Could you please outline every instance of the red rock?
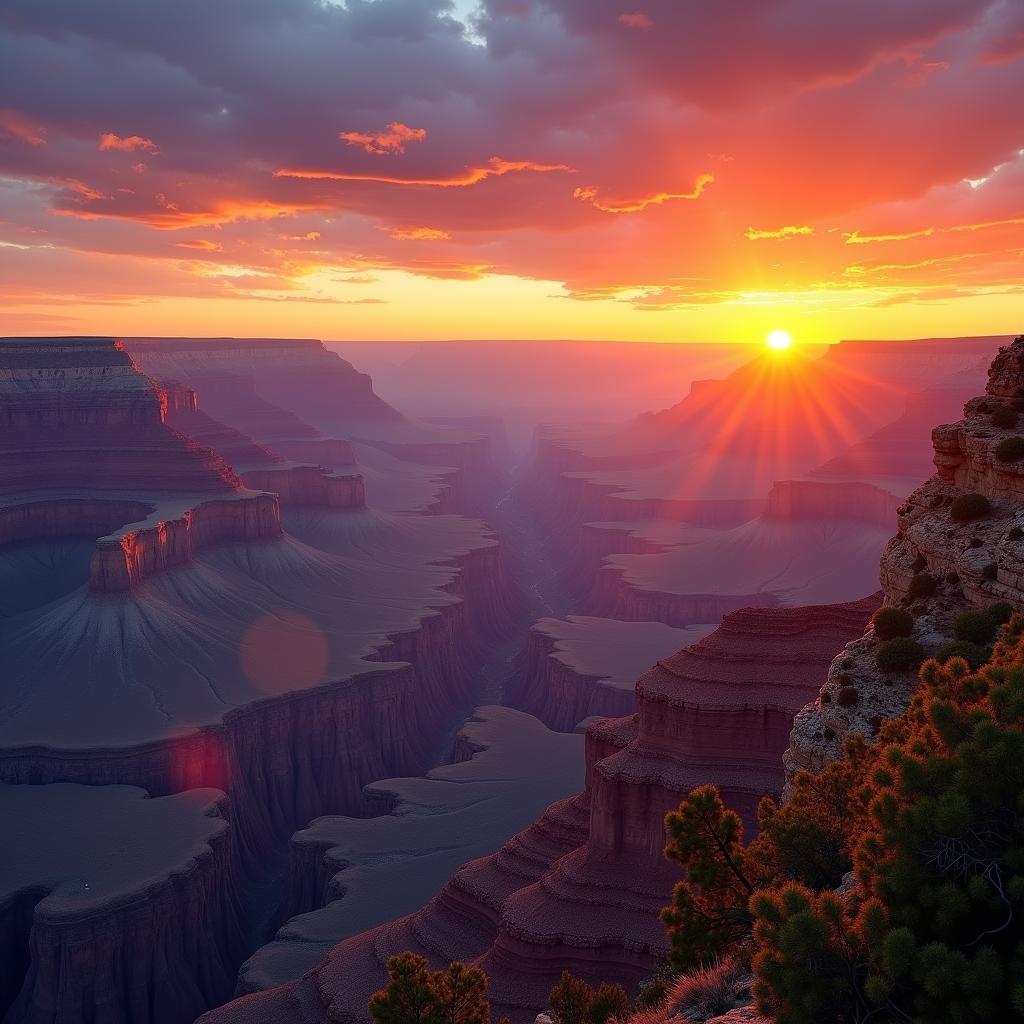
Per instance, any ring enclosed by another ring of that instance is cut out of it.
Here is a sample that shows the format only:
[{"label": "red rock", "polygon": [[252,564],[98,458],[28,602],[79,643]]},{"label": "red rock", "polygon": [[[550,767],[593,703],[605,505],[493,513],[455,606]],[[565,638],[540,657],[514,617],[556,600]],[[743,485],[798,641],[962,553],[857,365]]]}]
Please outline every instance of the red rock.
[{"label": "red rock", "polygon": [[369,995],[382,985],[387,956],[411,948],[440,965],[455,959],[474,959],[488,972],[494,1011],[525,1022],[546,1005],[548,991],[565,968],[591,981],[620,981],[631,986],[650,974],[666,948],[657,912],[666,902],[678,872],[660,856],[664,841],[662,818],[693,786],[714,781],[749,818],[760,795],[782,787],[781,756],[792,714],[816,688],[836,650],[861,631],[878,602],[872,598],[847,605],[741,611],[727,618],[716,632],[658,664],[638,681],[639,715],[596,723],[587,732],[587,782],[584,794],[552,805],[540,820],[511,840],[496,855],[466,864],[422,911],[340,943],[319,967],[291,985],[246,997],[204,1016],[204,1024],[282,1020],[363,1021]]}]

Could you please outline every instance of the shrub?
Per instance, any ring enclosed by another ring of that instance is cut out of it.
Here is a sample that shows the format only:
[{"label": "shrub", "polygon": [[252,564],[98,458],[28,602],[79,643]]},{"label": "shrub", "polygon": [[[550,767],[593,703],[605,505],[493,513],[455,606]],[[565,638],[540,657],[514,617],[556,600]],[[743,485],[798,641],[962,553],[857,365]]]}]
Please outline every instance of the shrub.
[{"label": "shrub", "polygon": [[376,1024],[489,1024],[490,1008],[485,995],[488,982],[486,975],[478,968],[454,961],[447,970],[431,971],[425,958],[408,951],[400,955],[389,958],[387,967],[389,982],[387,988],[374,994],[369,1001],[370,1014]]},{"label": "shrub", "polygon": [[991,512],[992,507],[988,498],[981,494],[976,492],[960,495],[953,501],[950,507],[950,514],[953,520],[959,522],[971,521],[982,517]]},{"label": "shrub", "polygon": [[880,639],[884,640],[899,636],[910,636],[913,630],[914,618],[910,613],[904,609],[892,607],[884,607],[877,610],[872,619],[872,624],[875,633]]},{"label": "shrub", "polygon": [[742,990],[749,987],[750,981],[749,971],[734,957],[725,957],[707,966],[690,971],[678,977],[669,990],[664,1004],[666,1016],[678,1016],[685,1020],[705,1020],[725,1014],[734,1008],[738,996]]},{"label": "shrub", "polygon": [[898,637],[881,642],[876,652],[876,664],[881,671],[889,673],[914,670],[920,666],[925,656],[924,651],[920,644],[910,638],[902,637]]},{"label": "shrub", "polygon": [[994,410],[991,417],[992,423],[995,427],[1002,429],[1008,429],[1016,426],[1019,417],[1017,412],[1011,406],[1005,405],[1001,405]]},{"label": "shrub", "polygon": [[935,594],[938,586],[938,582],[936,578],[927,572],[922,572],[914,575],[911,580],[908,590],[908,598],[912,600],[919,598],[929,597]]},{"label": "shrub", "polygon": [[831,703],[832,698],[831,694],[828,690],[824,690],[821,694],[821,703],[826,704]]},{"label": "shrub", "polygon": [[969,547],[975,549],[983,547],[984,542],[979,537],[973,537],[969,543]]},{"label": "shrub", "polygon": [[848,746],[845,756],[853,762],[847,819],[857,886],[842,895],[800,879],[777,879],[751,899],[758,950],[753,959],[757,1012],[784,1024],[920,1021],[930,1024],[985,1024],[1024,1017],[1022,892],[1024,888],[1024,830],[1020,818],[1020,767],[1024,752],[1024,617],[1013,617],[990,662],[974,675],[960,665],[929,662],[921,672],[921,684],[905,714],[882,724],[877,746]]},{"label": "shrub", "polygon": [[912,571],[916,573],[925,570],[927,566],[927,560],[919,553],[912,564]]},{"label": "shrub", "polygon": [[572,976],[569,971],[563,971],[559,984],[550,990],[549,1005],[554,1019],[560,1024],[604,1024],[611,1019],[624,1020],[628,1013],[630,1001],[621,985],[602,983],[596,990],[585,982]]},{"label": "shrub", "polygon": [[993,640],[998,629],[998,624],[989,612],[973,610],[965,612],[957,616],[953,625],[954,636],[956,640],[969,642],[980,645],[986,644]]},{"label": "shrub", "polygon": [[952,585],[956,585],[960,583],[960,579],[957,573],[951,572],[946,575],[945,579],[946,583]]},{"label": "shrub", "polygon": [[1009,621],[1013,614],[1014,610],[1012,605],[1007,601],[993,603],[988,609],[988,613],[998,625],[1004,625]]},{"label": "shrub", "polygon": [[998,567],[996,563],[990,563],[984,567],[981,574],[983,580],[994,581],[998,579]]},{"label": "shrub", "polygon": [[963,658],[972,669],[977,669],[986,662],[990,654],[989,650],[976,643],[965,640],[955,640],[944,645],[937,651],[935,657],[940,663],[944,664],[952,658],[957,657]]},{"label": "shrub", "polygon": [[1024,538],[1024,529],[1018,526],[1013,526],[1008,531],[1006,535],[1007,540],[1012,541],[1018,541]]},{"label": "shrub", "polygon": [[1018,461],[1024,457],[1024,437],[1018,436],[1013,436],[1002,439],[995,447],[993,451],[995,456],[998,461],[1006,463]]},{"label": "shrub", "polygon": [[850,686],[845,686],[840,689],[837,698],[837,702],[840,706],[847,707],[855,706],[859,699],[859,693],[856,687]]}]

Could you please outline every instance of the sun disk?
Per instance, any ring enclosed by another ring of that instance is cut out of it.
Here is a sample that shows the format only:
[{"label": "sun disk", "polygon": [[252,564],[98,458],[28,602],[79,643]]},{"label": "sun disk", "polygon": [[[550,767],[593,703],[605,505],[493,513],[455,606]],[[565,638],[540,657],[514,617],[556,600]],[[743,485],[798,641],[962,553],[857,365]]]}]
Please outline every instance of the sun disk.
[{"label": "sun disk", "polygon": [[766,344],[775,351],[782,351],[788,349],[792,346],[793,342],[792,336],[789,332],[779,329],[771,331],[766,338]]}]

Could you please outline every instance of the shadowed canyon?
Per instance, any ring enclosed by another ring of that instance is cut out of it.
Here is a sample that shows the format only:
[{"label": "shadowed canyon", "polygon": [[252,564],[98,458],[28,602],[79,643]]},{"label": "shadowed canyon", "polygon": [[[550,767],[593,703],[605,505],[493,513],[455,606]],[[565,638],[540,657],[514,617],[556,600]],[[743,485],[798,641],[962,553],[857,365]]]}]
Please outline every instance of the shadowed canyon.
[{"label": "shadowed canyon", "polygon": [[[713,782],[753,833],[760,797],[785,791],[788,771],[827,764],[847,735],[867,735],[907,705],[911,691],[877,672],[869,620],[926,569],[944,582],[914,632],[927,650],[948,638],[954,613],[999,598],[1020,607],[1020,576],[1001,539],[1020,511],[1020,475],[994,457],[988,405],[1024,384],[1019,347],[1005,337],[850,342],[781,354],[732,345],[634,346],[612,343],[323,343],[318,340],[126,337],[0,338],[0,814],[9,834],[0,855],[0,1016],[4,1024],[231,1024],[368,1020],[367,999],[386,983],[387,957],[412,949],[437,966],[471,960],[486,970],[494,1015],[532,1022],[562,971],[634,990],[664,962],[668,944],[658,916],[679,874],[663,857],[665,815],[694,787]],[[997,509],[983,527],[940,528],[935,511],[966,490],[984,493]],[[857,702],[827,699],[854,680]]]}]

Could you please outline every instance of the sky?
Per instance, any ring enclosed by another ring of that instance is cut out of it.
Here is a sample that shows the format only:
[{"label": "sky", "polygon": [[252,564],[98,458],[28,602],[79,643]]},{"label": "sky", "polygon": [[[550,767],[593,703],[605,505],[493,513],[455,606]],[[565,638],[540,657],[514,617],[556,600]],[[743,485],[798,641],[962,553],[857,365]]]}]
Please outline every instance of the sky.
[{"label": "sky", "polygon": [[570,337],[680,341],[752,341],[779,327],[801,340],[1020,333],[1024,284],[1024,0],[346,0],[5,0],[0,8],[0,333],[314,336],[333,339]]}]

